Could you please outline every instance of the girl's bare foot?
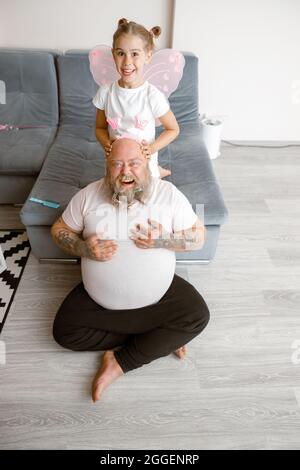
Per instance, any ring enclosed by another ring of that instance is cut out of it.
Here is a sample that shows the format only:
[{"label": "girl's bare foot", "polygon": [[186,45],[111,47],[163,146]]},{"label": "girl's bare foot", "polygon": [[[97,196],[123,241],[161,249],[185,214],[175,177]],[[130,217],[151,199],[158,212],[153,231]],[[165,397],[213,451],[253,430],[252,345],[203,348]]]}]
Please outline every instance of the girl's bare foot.
[{"label": "girl's bare foot", "polygon": [[181,359],[182,359],[186,356],[187,350],[187,346],[185,345],[179,348],[175,351],[173,352]]},{"label": "girl's bare foot", "polygon": [[160,175],[160,177],[161,179],[167,176],[171,175],[171,171],[169,169],[165,169],[160,166],[158,166],[159,171]]},{"label": "girl's bare foot", "polygon": [[106,351],[103,355],[102,359],[102,363],[100,368],[94,379],[92,387],[92,398],[94,402],[99,400],[103,391],[115,380],[120,376],[124,374],[123,371],[115,358],[113,351]]}]

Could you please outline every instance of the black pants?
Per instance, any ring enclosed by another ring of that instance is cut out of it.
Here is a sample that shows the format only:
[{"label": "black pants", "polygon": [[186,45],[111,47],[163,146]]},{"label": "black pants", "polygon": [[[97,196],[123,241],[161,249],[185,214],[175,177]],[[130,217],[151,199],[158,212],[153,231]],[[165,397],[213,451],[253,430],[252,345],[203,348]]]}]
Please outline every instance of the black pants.
[{"label": "black pants", "polygon": [[205,328],[209,320],[209,310],[203,298],[193,286],[183,279],[175,274],[171,285],[159,302],[145,307],[127,310],[108,310],[92,300],[84,288],[83,283],[78,284],[68,295],[60,306],[54,322],[53,333],[55,340],[63,347],[77,351],[85,351],[106,350],[120,348],[113,353],[124,373],[142,366],[154,360],[167,355],[189,342]]}]

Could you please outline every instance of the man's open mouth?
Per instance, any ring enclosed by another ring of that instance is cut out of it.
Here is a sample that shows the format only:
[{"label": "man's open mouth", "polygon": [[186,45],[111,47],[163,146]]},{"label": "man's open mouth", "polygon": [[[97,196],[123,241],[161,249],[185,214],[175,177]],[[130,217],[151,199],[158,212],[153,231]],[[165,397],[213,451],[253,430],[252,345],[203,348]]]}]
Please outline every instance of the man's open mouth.
[{"label": "man's open mouth", "polygon": [[127,186],[131,185],[131,184],[135,183],[135,180],[133,179],[127,179],[125,180],[121,180],[121,184]]}]

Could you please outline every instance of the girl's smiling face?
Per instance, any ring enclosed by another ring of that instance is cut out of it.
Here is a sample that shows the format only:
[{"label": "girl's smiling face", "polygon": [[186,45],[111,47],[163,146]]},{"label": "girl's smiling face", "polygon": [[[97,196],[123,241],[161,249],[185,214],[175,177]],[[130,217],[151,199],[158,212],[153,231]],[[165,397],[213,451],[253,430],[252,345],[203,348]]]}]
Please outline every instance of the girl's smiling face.
[{"label": "girl's smiling face", "polygon": [[139,36],[127,34],[123,34],[116,40],[115,47],[112,51],[117,70],[121,77],[119,81],[119,85],[126,88],[135,88],[143,84],[143,73],[144,65],[150,62],[152,55],[152,51],[147,52],[145,49],[143,40]]}]

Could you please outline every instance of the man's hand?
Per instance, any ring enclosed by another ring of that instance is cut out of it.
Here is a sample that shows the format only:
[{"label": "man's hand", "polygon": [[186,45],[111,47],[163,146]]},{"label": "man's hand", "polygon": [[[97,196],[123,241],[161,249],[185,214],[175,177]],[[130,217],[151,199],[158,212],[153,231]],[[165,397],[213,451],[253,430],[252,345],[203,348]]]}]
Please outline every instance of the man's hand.
[{"label": "man's hand", "polygon": [[139,224],[136,224],[136,229],[131,231],[132,235],[130,238],[133,240],[137,247],[146,249],[151,248],[171,248],[172,250],[174,240],[173,239],[173,234],[167,232],[164,228],[160,223],[150,219],[148,219],[148,227],[145,227]]},{"label": "man's hand", "polygon": [[100,261],[109,261],[113,256],[116,252],[118,247],[117,243],[113,240],[104,240],[99,237],[99,235],[92,235],[83,241],[81,249],[82,251],[82,256],[87,257],[93,260]]}]

